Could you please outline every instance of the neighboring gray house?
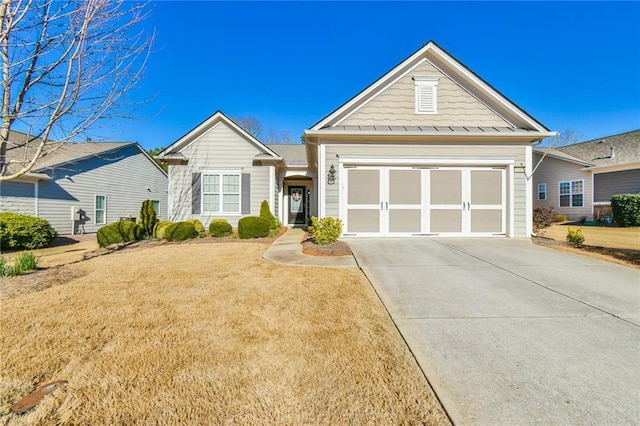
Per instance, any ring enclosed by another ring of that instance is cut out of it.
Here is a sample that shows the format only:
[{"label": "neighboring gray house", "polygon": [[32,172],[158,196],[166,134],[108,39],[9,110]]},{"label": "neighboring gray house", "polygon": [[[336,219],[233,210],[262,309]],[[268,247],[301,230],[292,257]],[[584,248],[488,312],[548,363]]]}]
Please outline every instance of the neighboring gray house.
[{"label": "neighboring gray house", "polygon": [[[15,180],[0,183],[0,211],[9,211],[41,217],[49,221],[59,234],[94,233],[103,225],[128,217],[136,218],[139,214],[143,200],[153,199],[160,219],[167,218],[167,174],[136,142],[108,143],[85,142],[63,144],[59,149],[39,159],[32,171]],[[25,151],[16,144],[7,150],[7,160],[16,160]]]},{"label": "neighboring gray house", "polygon": [[306,145],[263,145],[218,111],[161,153],[159,157],[169,162],[170,220],[199,219],[206,223],[216,217],[226,217],[235,226],[239,217],[258,214],[260,201],[267,200],[275,214],[285,225],[303,223],[309,215],[340,217],[344,223],[343,234],[355,236],[487,236],[529,237],[532,230],[532,189],[530,177],[532,167],[532,144],[554,134],[433,42],[429,42],[386,74],[305,132]]},{"label": "neighboring gray house", "polygon": [[609,136],[553,149],[540,147],[534,149],[534,165],[539,163],[533,177],[535,193],[534,207],[541,206],[553,207],[557,214],[564,214],[571,220],[577,220],[585,216],[588,220],[597,220],[611,214],[610,201],[613,195],[627,193],[640,193],[640,130]]}]

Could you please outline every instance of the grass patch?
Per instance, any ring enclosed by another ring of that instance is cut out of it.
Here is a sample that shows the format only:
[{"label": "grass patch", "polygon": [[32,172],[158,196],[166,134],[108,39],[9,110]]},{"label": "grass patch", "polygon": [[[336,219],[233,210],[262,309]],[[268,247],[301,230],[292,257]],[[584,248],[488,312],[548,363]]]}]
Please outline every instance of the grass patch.
[{"label": "grass patch", "polygon": [[14,263],[12,266],[3,255],[0,255],[0,276],[6,278],[32,271],[36,269],[39,259],[31,252],[22,252],[14,258]]},{"label": "grass patch", "polygon": [[[375,293],[359,270],[282,266],[261,261],[264,244],[230,242],[226,244],[182,243],[113,253],[73,265],[82,275],[65,284],[4,300],[0,318],[0,358],[4,363],[0,374],[0,423],[53,424],[228,424],[448,424],[448,420],[420,370]],[[44,380],[69,380],[65,388],[55,392],[27,415],[9,414],[10,405]]]}]

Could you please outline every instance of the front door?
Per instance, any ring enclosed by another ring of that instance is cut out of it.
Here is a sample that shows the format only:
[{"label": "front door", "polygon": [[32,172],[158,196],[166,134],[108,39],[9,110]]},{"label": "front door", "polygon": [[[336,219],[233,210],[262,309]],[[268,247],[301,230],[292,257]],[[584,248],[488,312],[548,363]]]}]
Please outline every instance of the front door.
[{"label": "front door", "polygon": [[307,211],[305,192],[306,194],[306,186],[289,186],[289,216],[288,220],[290,224],[302,225],[306,224],[306,209]]}]

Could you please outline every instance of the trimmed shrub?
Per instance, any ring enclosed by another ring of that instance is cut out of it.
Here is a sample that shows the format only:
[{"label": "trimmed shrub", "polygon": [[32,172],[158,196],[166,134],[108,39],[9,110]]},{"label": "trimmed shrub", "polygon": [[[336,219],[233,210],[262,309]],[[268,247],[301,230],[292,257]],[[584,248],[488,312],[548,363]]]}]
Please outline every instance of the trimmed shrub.
[{"label": "trimmed shrub", "polygon": [[144,229],[139,224],[125,220],[123,221],[115,222],[104,226],[99,229],[97,233],[97,240],[100,247],[110,246],[109,245],[141,240],[144,236]]},{"label": "trimmed shrub", "polygon": [[268,236],[270,228],[270,223],[268,219],[261,217],[252,216],[248,216],[240,219],[238,223],[238,234],[241,239],[259,238]]},{"label": "trimmed shrub", "polygon": [[320,245],[326,245],[335,242],[340,236],[342,232],[342,222],[339,218],[327,217],[320,219],[312,215],[311,220],[312,225],[308,227],[307,230],[311,235],[313,242]]},{"label": "trimmed shrub", "polygon": [[49,246],[52,241],[58,234],[56,230],[51,226],[47,220],[32,216],[8,212],[0,213],[0,244],[3,249],[36,249]]},{"label": "trimmed shrub", "polygon": [[198,234],[201,235],[205,233],[205,230],[204,226],[200,220],[196,219],[188,219],[186,222],[193,224]]},{"label": "trimmed shrub", "polygon": [[554,222],[566,222],[568,221],[568,217],[566,215],[558,214],[554,216]]},{"label": "trimmed shrub", "polygon": [[165,238],[169,241],[183,241],[197,237],[198,233],[193,223],[187,222],[178,222],[167,227],[165,231]]},{"label": "trimmed shrub", "polygon": [[225,218],[219,218],[217,219],[213,219],[209,225],[209,233],[214,237],[225,237],[231,235],[232,231],[232,227]]},{"label": "trimmed shrub", "polygon": [[621,194],[617,195],[614,195],[611,200],[611,205],[614,221],[620,225],[625,227],[630,226],[640,226],[640,194]]},{"label": "trimmed shrub", "polygon": [[581,229],[576,229],[568,228],[566,239],[568,243],[574,246],[579,247],[583,245],[585,238],[583,234]]},{"label": "trimmed shrub", "polygon": [[267,219],[269,221],[270,229],[274,229],[278,227],[278,223],[275,218],[270,209],[268,202],[264,199],[261,204],[260,213],[260,217]]},{"label": "trimmed shrub", "polygon": [[153,231],[154,227],[158,221],[155,210],[154,211],[152,199],[143,201],[138,220],[138,224],[142,226],[145,236],[149,238],[153,236]]},{"label": "trimmed shrub", "polygon": [[553,207],[535,207],[533,213],[533,227],[534,231],[538,231],[545,228],[549,227],[553,222],[555,217],[555,213]]},{"label": "trimmed shrub", "polygon": [[154,237],[160,239],[164,239],[165,237],[165,232],[168,227],[173,224],[171,221],[165,220],[166,221],[161,221],[157,223],[154,227],[153,234]]}]

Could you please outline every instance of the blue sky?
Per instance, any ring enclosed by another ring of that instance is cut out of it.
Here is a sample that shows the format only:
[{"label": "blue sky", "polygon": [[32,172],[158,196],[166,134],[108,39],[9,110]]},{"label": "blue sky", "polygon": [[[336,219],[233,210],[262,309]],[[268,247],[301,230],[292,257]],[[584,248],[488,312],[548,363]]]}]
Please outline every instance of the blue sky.
[{"label": "blue sky", "polygon": [[120,124],[112,139],[137,141],[146,148],[168,146],[218,109],[232,116],[252,116],[261,121],[266,132],[270,126],[277,132],[287,131],[296,141],[302,132],[370,84],[427,42],[433,40],[518,105],[552,130],[574,129],[585,140],[640,128],[640,2],[267,2],[155,1],[144,27],[157,32],[155,51],[150,58],[144,82],[133,94],[139,101],[154,96],[139,112],[140,119]]}]

